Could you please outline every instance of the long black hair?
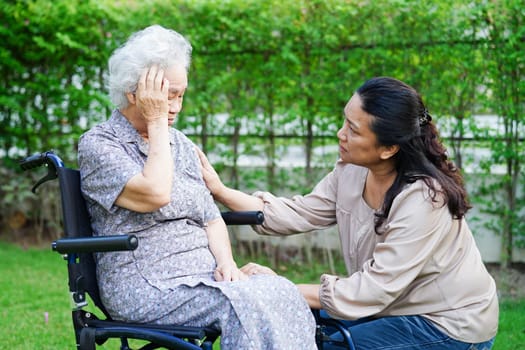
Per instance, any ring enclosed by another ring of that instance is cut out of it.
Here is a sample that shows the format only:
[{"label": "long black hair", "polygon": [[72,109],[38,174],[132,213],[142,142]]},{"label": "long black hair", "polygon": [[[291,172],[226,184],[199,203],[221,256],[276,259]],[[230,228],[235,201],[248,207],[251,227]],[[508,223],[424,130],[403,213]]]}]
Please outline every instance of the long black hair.
[{"label": "long black hair", "polygon": [[[393,184],[388,190],[385,196],[382,208],[376,215],[375,227],[376,233],[381,233],[380,228],[389,214],[394,198],[401,192],[405,185],[422,179],[429,188],[429,193],[433,201],[438,202],[437,195],[441,195],[451,214],[456,219],[461,219],[471,207],[468,202],[466,190],[459,170],[448,157],[446,149],[440,140],[438,131],[419,94],[414,88],[396,79],[388,77],[377,77],[367,81],[356,91],[362,102],[361,109],[373,116],[370,128],[376,135],[378,143],[385,146],[398,145],[400,150],[394,155],[397,174]],[[434,181],[440,184],[437,187]]]}]

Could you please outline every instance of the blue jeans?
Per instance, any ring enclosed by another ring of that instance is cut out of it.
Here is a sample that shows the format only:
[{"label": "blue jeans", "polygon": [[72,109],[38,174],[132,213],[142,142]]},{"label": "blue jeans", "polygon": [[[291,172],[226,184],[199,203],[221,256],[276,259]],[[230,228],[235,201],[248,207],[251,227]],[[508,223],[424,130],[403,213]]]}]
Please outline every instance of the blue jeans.
[{"label": "blue jeans", "polygon": [[[430,321],[421,316],[390,316],[392,317],[372,318],[367,318],[354,321],[340,321],[350,333],[354,348],[350,347],[349,349],[362,350],[422,350],[491,350],[495,338],[485,342],[474,344],[462,342],[451,338],[440,330]],[[324,342],[322,350],[348,349],[348,347],[335,343],[343,340],[342,336],[335,328],[327,327],[326,331],[335,342]],[[321,310],[321,318],[330,318],[327,313]]]}]

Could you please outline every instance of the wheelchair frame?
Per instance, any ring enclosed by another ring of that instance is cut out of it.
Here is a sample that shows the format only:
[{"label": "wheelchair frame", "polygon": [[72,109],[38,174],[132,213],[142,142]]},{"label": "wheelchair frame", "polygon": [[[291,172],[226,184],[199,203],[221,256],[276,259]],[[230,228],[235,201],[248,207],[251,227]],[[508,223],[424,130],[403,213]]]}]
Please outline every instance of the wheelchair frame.
[{"label": "wheelchair frame", "polygon": [[[148,350],[160,348],[183,350],[212,350],[214,342],[219,338],[221,332],[207,327],[195,327],[131,323],[112,320],[100,299],[96,277],[95,264],[93,253],[115,251],[135,250],[140,242],[135,235],[92,236],[90,219],[80,187],[80,174],[78,170],[65,167],[63,162],[52,150],[27,157],[20,161],[20,165],[23,170],[30,170],[43,166],[47,167],[48,173],[33,186],[32,192],[36,194],[36,189],[45,182],[58,178],[62,208],[63,225],[65,237],[52,242],[51,249],[62,255],[67,262],[69,291],[72,305],[72,319],[76,342],[76,348],[80,350],[94,350],[111,338],[120,338],[120,350],[131,350],[128,339],[144,340],[145,344],[138,350]],[[344,345],[350,350],[354,349],[350,334],[346,328],[336,320],[321,318],[317,309],[313,311],[317,324],[316,341],[319,349],[323,349],[325,343]],[[259,225],[264,221],[264,214],[258,210],[253,212],[221,212],[222,216],[227,225]],[[343,342],[334,342],[325,335],[326,326],[339,331],[343,337]],[[106,319],[100,319],[91,312],[83,309],[88,305],[86,293],[103,315]]]}]

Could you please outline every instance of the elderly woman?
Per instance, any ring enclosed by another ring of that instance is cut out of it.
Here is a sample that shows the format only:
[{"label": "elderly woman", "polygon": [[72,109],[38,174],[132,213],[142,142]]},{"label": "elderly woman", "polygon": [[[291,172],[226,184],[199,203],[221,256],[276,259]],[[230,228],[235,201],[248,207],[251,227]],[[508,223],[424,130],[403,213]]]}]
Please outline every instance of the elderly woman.
[{"label": "elderly woman", "polygon": [[78,155],[83,191],[92,220],[95,235],[109,235],[117,233],[132,233],[139,237],[139,248],[132,252],[98,253],[97,268],[101,298],[111,316],[117,320],[193,326],[207,326],[221,329],[221,349],[315,349],[315,323],[309,307],[295,285],[282,277],[266,275],[248,276],[239,270],[233,258],[226,226],[202,178],[194,144],[178,130],[170,127],[181,109],[188,82],[187,76],[192,48],[186,39],[175,31],[155,25],[133,34],[126,43],[115,51],[109,61],[109,83],[110,97],[117,107],[109,120],[88,130],[80,139]]},{"label": "elderly woman", "polygon": [[[470,208],[460,172],[449,159],[430,115],[417,91],[399,80],[388,77],[377,77],[366,81],[353,95],[344,108],[344,120],[338,134],[340,157],[333,170],[320,181],[310,194],[289,198],[277,197],[267,192],[257,192],[252,196],[223,185],[204,155],[200,153],[205,180],[217,200],[234,210],[263,210],[266,221],[257,230],[263,234],[283,235],[322,229],[337,224],[348,276],[321,275],[320,284],[298,285],[312,308],[323,309],[333,318],[344,319],[356,348],[362,350],[385,349],[424,349],[429,350],[472,349],[487,350],[492,347],[498,326],[498,302],[495,282],[486,270],[465,217],[466,211]],[[241,269],[248,274],[273,272],[252,263]],[[337,348],[326,345],[324,349]]]}]

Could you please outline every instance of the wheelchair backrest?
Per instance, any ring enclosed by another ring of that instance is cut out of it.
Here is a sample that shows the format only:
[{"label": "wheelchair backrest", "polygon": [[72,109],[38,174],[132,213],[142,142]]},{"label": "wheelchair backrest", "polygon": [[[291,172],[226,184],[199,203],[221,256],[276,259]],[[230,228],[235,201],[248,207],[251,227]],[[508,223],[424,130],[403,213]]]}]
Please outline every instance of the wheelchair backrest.
[{"label": "wheelchair backrest", "polygon": [[[80,179],[80,172],[75,169],[62,167],[57,169],[62,206],[63,222],[65,236],[68,238],[92,237],[92,230],[90,220],[90,216],[87,209],[86,202],[81,192]],[[80,268],[81,282],[81,286],[88,294],[94,303],[105,315],[108,319],[110,317],[101,301],[99,293],[95,261],[92,253],[78,253],[78,264]],[[73,278],[70,272],[70,290],[80,287],[76,285],[71,284],[79,284],[78,277]]]},{"label": "wheelchair backrest", "polygon": [[67,238],[88,237],[92,236],[92,232],[89,213],[88,213],[85,200],[81,192],[80,181],[80,172],[77,170],[63,167],[57,169],[59,181],[65,234]]}]

